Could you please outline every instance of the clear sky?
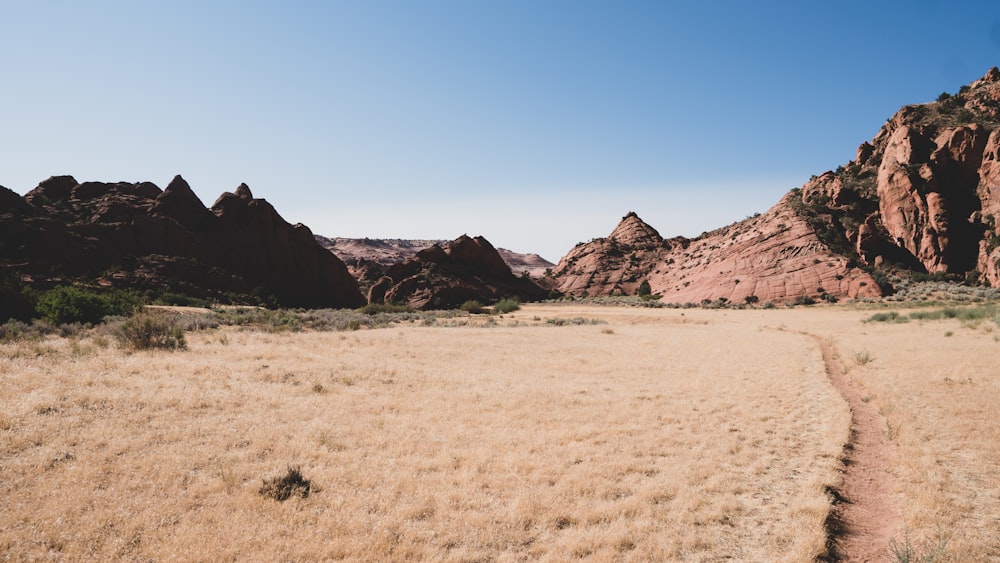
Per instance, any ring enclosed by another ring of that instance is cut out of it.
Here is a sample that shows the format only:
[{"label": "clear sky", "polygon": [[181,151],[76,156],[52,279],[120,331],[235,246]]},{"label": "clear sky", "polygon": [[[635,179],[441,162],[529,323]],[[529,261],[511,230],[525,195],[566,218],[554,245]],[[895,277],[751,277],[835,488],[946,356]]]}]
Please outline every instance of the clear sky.
[{"label": "clear sky", "polygon": [[81,181],[152,181],[163,188],[175,174],[183,174],[206,205],[244,181],[291,222],[302,222],[326,236],[452,239],[464,233],[486,236],[494,245],[557,260],[578,242],[605,235],[632,209],[664,235],[695,235],[767,209],[792,187],[852,159],[857,145],[871,138],[900,105],[933,100],[942,91],[954,92],[1000,62],[1000,6],[994,0],[782,1],[401,0],[307,1],[0,0],[0,184],[23,194],[50,175],[71,174]]}]

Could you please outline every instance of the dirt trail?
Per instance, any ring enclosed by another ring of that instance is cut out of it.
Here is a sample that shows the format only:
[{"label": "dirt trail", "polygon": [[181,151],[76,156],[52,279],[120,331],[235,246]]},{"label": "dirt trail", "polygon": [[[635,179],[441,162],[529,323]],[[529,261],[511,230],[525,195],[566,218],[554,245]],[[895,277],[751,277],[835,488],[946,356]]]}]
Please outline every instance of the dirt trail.
[{"label": "dirt trail", "polygon": [[840,359],[831,343],[816,335],[809,335],[819,343],[829,379],[849,404],[852,414],[851,441],[844,447],[844,462],[842,482],[833,493],[835,506],[827,522],[830,553],[828,561],[876,562],[892,560],[889,546],[891,538],[899,536],[902,530],[902,520],[893,496],[893,477],[890,471],[895,457],[895,448],[888,438],[886,421],[871,402],[866,401],[867,391],[845,373]]}]

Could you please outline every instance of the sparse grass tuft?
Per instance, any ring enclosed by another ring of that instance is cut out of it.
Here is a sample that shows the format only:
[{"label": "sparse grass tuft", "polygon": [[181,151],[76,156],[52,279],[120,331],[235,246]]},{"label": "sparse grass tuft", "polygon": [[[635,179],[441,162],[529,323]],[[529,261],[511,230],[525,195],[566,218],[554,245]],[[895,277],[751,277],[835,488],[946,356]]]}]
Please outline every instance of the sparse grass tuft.
[{"label": "sparse grass tuft", "polygon": [[901,315],[895,311],[891,311],[887,312],[882,312],[874,314],[864,322],[878,322],[901,323],[909,322],[908,318]]},{"label": "sparse grass tuft", "polygon": [[598,319],[589,319],[581,317],[568,318],[556,317],[552,318],[546,319],[546,324],[554,326],[565,326],[588,325],[594,325],[607,324],[606,321]]},{"label": "sparse grass tuft", "polygon": [[904,532],[904,536],[901,542],[894,539],[890,540],[890,551],[894,560],[898,563],[934,563],[946,560],[946,551],[948,542],[948,538],[940,534],[936,542],[922,545],[917,545],[909,536],[908,532]]},{"label": "sparse grass tuft", "polygon": [[863,366],[868,364],[872,362],[875,358],[867,350],[863,350],[854,353],[853,358],[856,365]]}]

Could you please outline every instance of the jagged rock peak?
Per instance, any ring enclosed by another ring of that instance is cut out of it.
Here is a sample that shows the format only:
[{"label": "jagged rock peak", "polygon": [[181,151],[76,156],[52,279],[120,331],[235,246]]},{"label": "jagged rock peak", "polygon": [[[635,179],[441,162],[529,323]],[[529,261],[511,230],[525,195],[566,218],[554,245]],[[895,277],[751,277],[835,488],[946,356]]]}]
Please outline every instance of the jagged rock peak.
[{"label": "jagged rock peak", "polygon": [[241,183],[237,188],[234,194],[243,199],[249,200],[253,200],[253,195],[250,189],[246,183]]},{"label": "jagged rock peak", "polygon": [[209,229],[213,225],[215,217],[204,205],[182,176],[177,175],[156,198],[156,203],[152,210],[156,214],[164,215],[172,218],[190,229],[199,230]]},{"label": "jagged rock peak", "polygon": [[171,181],[167,186],[164,191],[191,191],[190,185],[183,178],[179,173]]},{"label": "jagged rock peak", "polygon": [[622,244],[636,245],[639,244],[660,244],[664,241],[656,229],[644,222],[634,211],[630,211],[621,221],[609,237]]},{"label": "jagged rock peak", "polygon": [[989,83],[1000,82],[1000,69],[994,65],[981,79],[973,82],[970,86],[974,88],[975,87]]}]

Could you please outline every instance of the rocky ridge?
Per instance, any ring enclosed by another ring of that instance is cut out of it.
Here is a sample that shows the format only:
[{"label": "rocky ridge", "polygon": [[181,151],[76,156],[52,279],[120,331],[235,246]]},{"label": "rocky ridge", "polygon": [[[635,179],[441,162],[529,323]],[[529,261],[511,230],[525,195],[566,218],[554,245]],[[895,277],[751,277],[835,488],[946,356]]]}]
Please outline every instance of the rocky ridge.
[{"label": "rocky ridge", "polygon": [[368,303],[379,304],[384,303],[405,304],[418,309],[438,309],[458,307],[466,301],[475,300],[487,303],[512,296],[526,302],[543,299],[549,293],[526,276],[515,276],[497,251],[485,238],[464,235],[450,242],[433,245],[420,251],[416,255],[388,268],[385,275],[369,289]]},{"label": "rocky ridge", "polygon": [[[448,240],[349,238],[316,236],[317,241],[343,261],[362,288],[368,288],[382,277],[392,265],[402,262],[414,256],[420,251],[435,245],[446,245]],[[530,277],[539,278],[555,265],[536,254],[526,254],[518,253],[502,248],[496,248],[497,252],[512,271],[520,274],[527,271]]]},{"label": "rocky ridge", "polygon": [[205,207],[184,179],[177,175],[164,190],[149,182],[131,183],[78,182],[69,175],[49,178],[23,197],[5,188],[0,188],[0,264],[30,285],[41,287],[73,282],[156,291],[174,291],[194,296],[226,298],[233,294],[250,296],[288,306],[317,307],[356,307],[365,302],[355,282],[343,263],[316,243],[308,226],[288,224],[266,200],[254,198],[246,184],[221,195],[210,209]]},{"label": "rocky ridge", "polygon": [[691,239],[665,239],[630,213],[610,236],[579,245],[560,261],[554,272],[557,289],[572,295],[633,294],[644,279],[668,303],[723,299],[737,301],[856,298],[877,296],[893,290],[886,282],[888,274],[907,276],[920,274],[996,286],[1000,285],[1000,70],[995,68],[954,95],[944,93],[934,102],[903,107],[885,123],[874,138],[858,147],[856,159],[835,170],[815,176],[800,188],[794,189],[765,213]]}]

